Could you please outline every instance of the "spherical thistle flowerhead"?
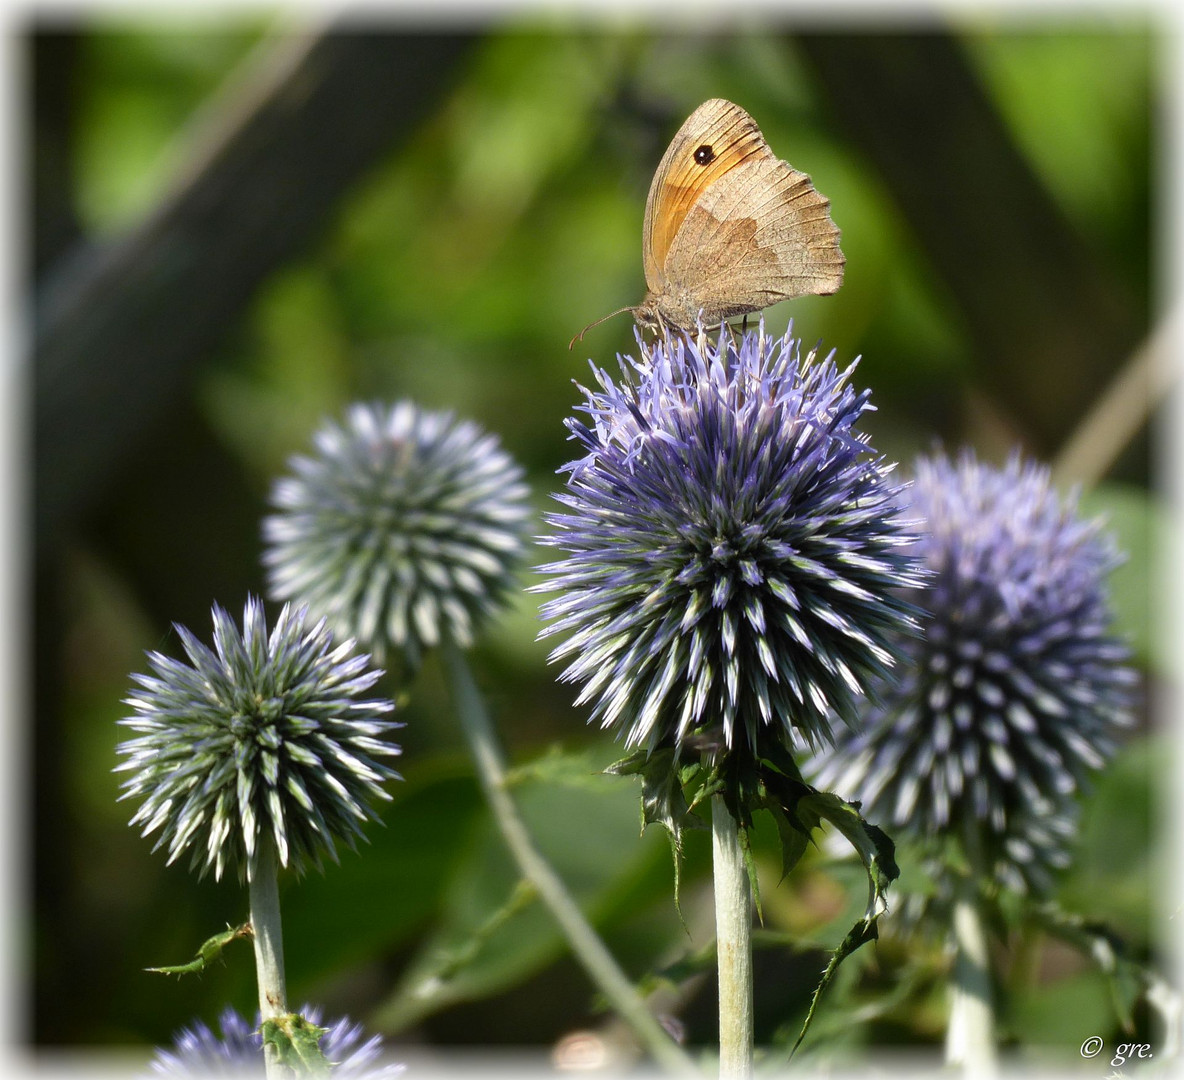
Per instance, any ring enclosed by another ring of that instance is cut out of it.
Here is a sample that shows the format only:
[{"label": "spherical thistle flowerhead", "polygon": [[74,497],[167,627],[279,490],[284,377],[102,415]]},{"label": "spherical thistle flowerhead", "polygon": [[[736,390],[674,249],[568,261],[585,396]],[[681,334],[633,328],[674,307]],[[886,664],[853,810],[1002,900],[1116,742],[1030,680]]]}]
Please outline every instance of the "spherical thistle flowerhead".
[{"label": "spherical thistle flowerhead", "polygon": [[[170,1047],[157,1049],[150,1067],[153,1074],[174,1077],[253,1077],[265,1075],[264,1054],[261,1029],[262,1017],[258,1015],[253,1027],[231,1006],[220,1015],[218,1034],[201,1020],[181,1030]],[[404,1073],[406,1066],[384,1062],[382,1036],[365,1037],[362,1027],[346,1018],[325,1023],[327,1030],[320,1040],[320,1051],[330,1064],[331,1075],[342,1080],[393,1080]],[[321,1009],[305,1005],[299,1013],[312,1024],[321,1026]]]},{"label": "spherical thistle flowerhead", "polygon": [[470,644],[481,622],[499,607],[523,551],[529,509],[523,471],[501,447],[496,437],[447,413],[426,411],[407,401],[393,405],[355,404],[341,423],[327,422],[314,437],[314,454],[292,458],[290,475],[275,482],[270,500],[275,510],[263,523],[270,596],[306,603],[342,637],[354,637],[383,664],[393,651],[415,666],[424,651],[446,635],[462,646]]},{"label": "spherical thistle flowerhead", "polygon": [[135,714],[120,722],[138,734],[118,747],[125,759],[116,770],[130,772],[121,797],[142,800],[131,824],[143,824],[143,835],[159,832],[155,848],[166,847],[170,864],[188,851],[191,867],[220,879],[228,861],[236,864],[240,878],[253,877],[263,843],[274,843],[279,863],[302,871],[310,862],[320,868],[323,852],[336,860],[336,839],[353,845],[376,800],[390,799],[381,782],[400,776],[382,760],[398,755],[401,749],[386,737],[402,724],[385,718],[395,706],[388,700],[365,696],[381,675],[350,641],[335,644],[325,620],[309,627],[306,610],[284,607],[269,635],[262,603],[252,597],[245,605],[241,632],[221,606],[213,606],[214,648],[208,648],[183,627],[177,627],[188,662],[149,652],[152,675],[133,675],[137,687],[126,701]]},{"label": "spherical thistle flowerhead", "polygon": [[941,455],[919,459],[910,493],[914,515],[925,523],[918,549],[934,576],[913,601],[925,610],[920,637],[900,642],[910,660],[864,729],[821,756],[817,782],[864,803],[864,815],[884,826],[923,837],[951,837],[986,872],[1019,891],[1043,892],[1051,884],[1051,872],[1066,864],[1076,822],[1074,795],[1113,754],[1120,731],[1130,725],[1134,673],[1127,665],[1127,648],[1113,635],[1105,576],[1121,560],[1099,522],[1080,519],[1073,499],[1060,499],[1046,469],[1013,455],[1002,469],[981,463],[967,450],[955,462]]},{"label": "spherical thistle flowerhead", "polygon": [[831,357],[801,356],[799,340],[767,338],[762,327],[741,338],[672,335],[649,346],[638,336],[641,362],[622,360],[620,382],[593,367],[600,390],[584,390],[590,424],[572,418],[567,425],[585,454],[567,467],[567,490],[555,497],[567,510],[547,516],[555,532],[542,542],[565,551],[565,557],[542,568],[551,581],[537,588],[560,593],[542,606],[548,634],[567,634],[551,658],[568,662],[562,679],[584,684],[577,702],[593,702],[591,718],[622,733],[629,747],[698,745],[756,752],[768,736],[791,748],[795,730],[810,744],[832,741],[836,717],[851,721],[868,684],[894,663],[892,642],[910,627],[911,613],[892,591],[918,582],[906,547],[914,538],[896,510],[898,490],[889,480],[891,466],[873,452],[857,425],[871,404],[848,383],[854,365],[840,373]]}]

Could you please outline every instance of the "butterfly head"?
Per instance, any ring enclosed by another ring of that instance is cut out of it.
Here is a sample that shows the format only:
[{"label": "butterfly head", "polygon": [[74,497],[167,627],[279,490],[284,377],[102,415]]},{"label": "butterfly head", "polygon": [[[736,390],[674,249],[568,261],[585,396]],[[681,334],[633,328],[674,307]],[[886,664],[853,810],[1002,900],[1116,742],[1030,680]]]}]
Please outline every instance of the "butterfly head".
[{"label": "butterfly head", "polygon": [[637,313],[641,308],[628,306],[616,310],[594,321],[583,328],[578,334],[573,337],[569,343],[569,351],[573,349],[576,342],[581,341],[588,330],[595,326],[600,324],[617,315],[627,312],[633,313],[635,318],[639,323],[641,320]]}]

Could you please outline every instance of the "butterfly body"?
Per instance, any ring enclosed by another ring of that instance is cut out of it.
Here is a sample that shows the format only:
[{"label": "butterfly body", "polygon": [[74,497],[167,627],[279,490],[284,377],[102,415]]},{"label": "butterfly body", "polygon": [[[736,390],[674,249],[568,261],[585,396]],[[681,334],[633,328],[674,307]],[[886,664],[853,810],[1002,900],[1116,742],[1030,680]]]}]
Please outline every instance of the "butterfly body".
[{"label": "butterfly body", "polygon": [[675,136],[658,167],[647,198],[643,236],[643,258],[648,291],[641,304],[629,309],[641,326],[689,329],[762,310],[781,300],[803,295],[833,293],[841,285],[845,260],[839,247],[839,231],[829,216],[829,201],[815,190],[808,176],[775,156],[752,118],[742,108],[722,99],[711,99],[695,110]]}]

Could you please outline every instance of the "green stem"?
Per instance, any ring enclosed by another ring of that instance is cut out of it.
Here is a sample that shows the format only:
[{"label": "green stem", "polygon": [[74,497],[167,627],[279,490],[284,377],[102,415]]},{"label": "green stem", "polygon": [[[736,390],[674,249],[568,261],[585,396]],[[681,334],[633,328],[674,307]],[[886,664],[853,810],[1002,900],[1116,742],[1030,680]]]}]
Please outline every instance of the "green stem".
[{"label": "green stem", "polygon": [[[273,838],[265,833],[261,839],[256,863],[249,877],[250,919],[253,933],[260,1011],[264,1021],[288,1013],[286,993],[278,885],[278,860]],[[274,1047],[265,1044],[265,1064],[268,1080],[286,1080],[290,1073],[277,1061]]]},{"label": "green stem", "polygon": [[462,651],[454,643],[445,642],[441,649],[460,719],[472,753],[480,781],[500,832],[523,875],[553,915],[578,960],[617,1013],[624,1019],[653,1058],[669,1071],[684,1074],[698,1073],[692,1059],[678,1046],[658,1022],[589,923],[557,874],[538,850],[508,790],[505,767],[494,729]]},{"label": "green stem", "polygon": [[975,889],[974,879],[968,877],[960,883],[953,914],[953,925],[956,953],[952,979],[950,1016],[947,1030],[945,1054],[947,1065],[961,1066],[968,1077],[987,1078],[996,1075],[998,1068],[994,1031],[994,1011],[987,937]]},{"label": "green stem", "polygon": [[747,1080],[753,1072],[753,1041],[752,956],[751,940],[752,904],[751,888],[739,839],[737,822],[720,794],[712,796],[713,861],[719,993],[720,1080]]}]

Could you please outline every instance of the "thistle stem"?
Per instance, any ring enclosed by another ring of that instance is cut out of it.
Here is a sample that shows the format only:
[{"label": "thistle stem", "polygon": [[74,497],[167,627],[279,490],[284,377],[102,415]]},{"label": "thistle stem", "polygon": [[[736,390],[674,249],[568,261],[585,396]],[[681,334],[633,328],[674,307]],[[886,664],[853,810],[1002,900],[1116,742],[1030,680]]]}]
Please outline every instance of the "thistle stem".
[{"label": "thistle stem", "polygon": [[[278,887],[278,859],[273,839],[265,832],[261,838],[257,861],[249,878],[250,919],[253,933],[260,1011],[264,1021],[287,1013],[287,1006]],[[289,1075],[287,1069],[280,1065],[273,1046],[265,1044],[265,1064],[268,1080],[284,1080]]]},{"label": "thistle stem", "polygon": [[489,717],[462,651],[453,642],[445,642],[441,649],[461,723],[472,752],[480,782],[498,828],[525,879],[529,881],[558,924],[577,959],[616,1012],[628,1023],[637,1038],[659,1064],[669,1071],[683,1075],[698,1074],[694,1063],[661,1026],[589,923],[558,875],[538,850],[510,794],[502,753]]},{"label": "thistle stem", "polygon": [[994,1012],[987,938],[972,879],[966,879],[960,885],[953,912],[953,927],[956,951],[951,990],[951,1007],[945,1048],[946,1064],[961,1066],[968,1077],[988,1078],[996,1075],[998,1066],[994,1034]]},{"label": "thistle stem", "polygon": [[712,797],[713,862],[719,993],[720,1080],[747,1080],[753,1072],[753,1043],[752,955],[751,942],[752,903],[751,889],[738,834],[738,825],[722,796],[717,794]]}]

